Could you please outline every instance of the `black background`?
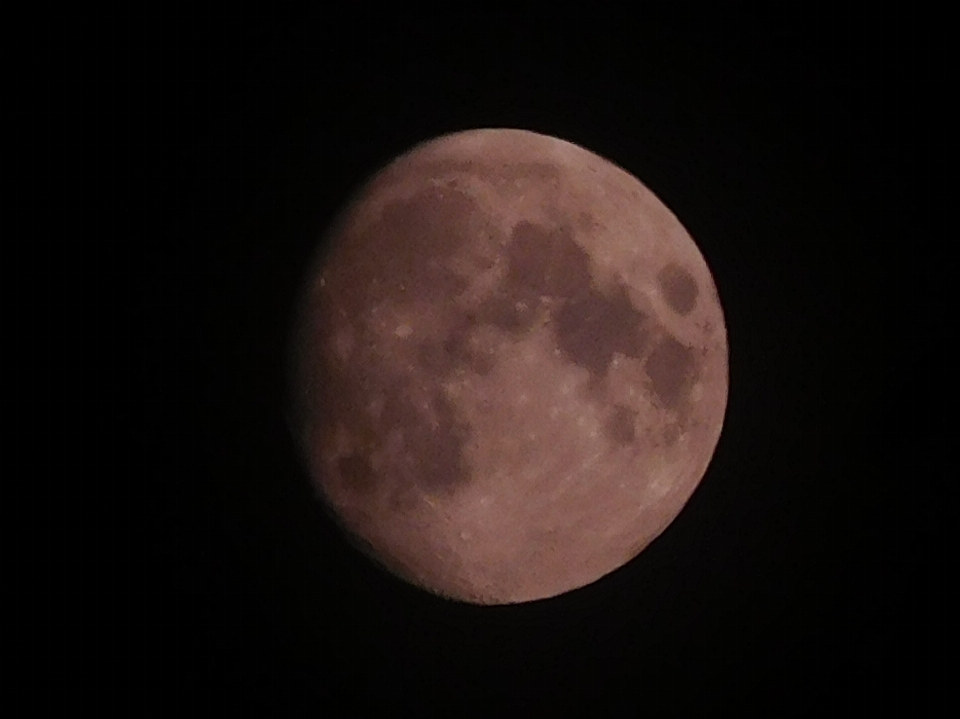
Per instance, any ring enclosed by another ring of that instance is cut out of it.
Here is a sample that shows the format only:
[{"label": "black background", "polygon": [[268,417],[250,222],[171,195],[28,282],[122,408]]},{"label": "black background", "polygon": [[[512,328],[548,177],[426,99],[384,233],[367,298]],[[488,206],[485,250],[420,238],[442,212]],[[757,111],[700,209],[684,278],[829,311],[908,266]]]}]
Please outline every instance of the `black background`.
[{"label": "black background", "polygon": [[[126,671],[174,686],[196,681],[260,687],[297,679],[327,688],[351,683],[566,687],[606,682],[625,683],[876,682],[880,665],[879,606],[880,164],[880,29],[869,16],[822,20],[818,11],[760,5],[712,10],[567,12],[498,9],[399,11],[349,4],[309,11],[297,5],[120,5],[104,22],[109,42],[83,71],[107,117],[96,159],[99,175],[112,173],[136,242],[124,251],[138,263],[132,322],[143,331],[141,396],[143,481],[132,491],[144,510],[130,521],[146,548],[143,577],[129,587],[135,639],[147,648]],[[714,272],[728,325],[731,384],[724,430],[710,471],[680,517],[634,562],[587,588],[559,598],[518,607],[480,608],[440,601],[380,573],[342,539],[314,501],[283,419],[283,359],[296,291],[322,232],[359,183],[401,151],[444,132],[491,126],[520,127],[562,137],[611,159],[645,182],[684,222]]]}]

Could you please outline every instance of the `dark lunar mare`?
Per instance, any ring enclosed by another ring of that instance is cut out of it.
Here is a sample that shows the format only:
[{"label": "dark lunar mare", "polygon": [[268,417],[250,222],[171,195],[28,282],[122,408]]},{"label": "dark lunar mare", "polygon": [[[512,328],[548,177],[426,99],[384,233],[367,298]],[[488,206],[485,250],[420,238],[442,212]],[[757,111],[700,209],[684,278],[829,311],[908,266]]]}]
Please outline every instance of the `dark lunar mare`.
[{"label": "dark lunar mare", "polygon": [[645,362],[645,370],[650,382],[651,388],[657,398],[668,408],[676,408],[686,396],[696,378],[696,373],[698,368],[694,350],[682,344],[668,335],[663,337]]},{"label": "dark lunar mare", "polygon": [[[314,364],[307,371],[312,407],[327,446],[333,448],[337,422],[357,441],[354,452],[336,461],[336,479],[353,492],[366,493],[376,490],[388,478],[374,468],[372,454],[383,447],[391,431],[399,429],[403,432],[403,451],[384,468],[391,482],[407,479],[434,493],[452,492],[469,482],[471,474],[462,453],[471,431],[442,390],[442,379],[463,364],[483,369],[482,360],[471,353],[466,340],[472,325],[459,319],[452,321],[446,340],[419,339],[415,351],[417,362],[412,372],[399,365],[367,328],[366,319],[373,307],[399,305],[420,301],[440,308],[464,291],[467,283],[444,265],[462,242],[469,240],[475,206],[471,199],[449,187],[428,187],[410,199],[389,203],[375,224],[360,232],[345,232],[335,260],[325,270],[325,286],[312,313],[311,335],[323,338],[303,359]],[[329,341],[345,323],[357,333],[354,351],[346,364],[329,350]],[[383,409],[377,415],[367,410],[372,400],[380,397]],[[426,409],[414,402],[414,396],[426,398]]]},{"label": "dark lunar mare", "polygon": [[690,313],[695,307],[699,292],[698,287],[694,279],[685,269],[673,263],[669,263],[660,270],[657,277],[667,304],[677,313],[684,316]]},{"label": "dark lunar mare", "polygon": [[604,433],[613,443],[623,446],[631,445],[635,439],[635,421],[638,415],[637,411],[623,405],[618,405],[614,406],[614,410],[604,426]]},{"label": "dark lunar mare", "polygon": [[[633,307],[625,290],[620,284],[610,297],[600,290],[592,280],[589,256],[576,242],[572,231],[568,226],[546,227],[522,221],[515,226],[507,252],[509,263],[505,292],[510,302],[536,306],[541,296],[555,298],[561,302],[552,319],[558,345],[566,358],[597,376],[603,376],[616,352],[635,358],[641,357],[648,341],[647,317]],[[498,323],[508,329],[526,328],[525,316],[521,311],[497,313]]]}]

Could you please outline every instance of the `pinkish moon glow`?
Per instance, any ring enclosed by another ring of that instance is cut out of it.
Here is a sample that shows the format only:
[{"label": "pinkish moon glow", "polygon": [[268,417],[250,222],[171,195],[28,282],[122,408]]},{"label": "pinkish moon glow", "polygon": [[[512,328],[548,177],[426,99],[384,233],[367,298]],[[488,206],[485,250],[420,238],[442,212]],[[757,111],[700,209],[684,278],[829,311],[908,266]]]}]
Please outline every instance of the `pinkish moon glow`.
[{"label": "pinkish moon glow", "polygon": [[676,518],[704,475],[720,436],[728,394],[727,338],[716,286],[699,249],[676,217],[641,182],[610,162],[574,144],[526,131],[493,129],[458,133],[421,144],[379,172],[346,208],[305,288],[296,344],[297,429],[315,488],[353,537],[395,574],[436,594],[472,603],[503,604],[546,598],[592,583],[635,557]]}]

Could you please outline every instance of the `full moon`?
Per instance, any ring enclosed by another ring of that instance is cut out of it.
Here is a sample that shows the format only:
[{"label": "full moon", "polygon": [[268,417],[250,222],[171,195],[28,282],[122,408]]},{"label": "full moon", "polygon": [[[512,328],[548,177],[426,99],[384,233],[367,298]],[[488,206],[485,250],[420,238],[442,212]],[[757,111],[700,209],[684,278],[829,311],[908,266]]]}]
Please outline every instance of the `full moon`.
[{"label": "full moon", "polygon": [[720,436],[728,395],[728,349],[724,319],[715,283],[698,246],[672,212],[640,181],[610,161],[567,141],[523,130],[483,129],[447,135],[417,146],[373,176],[342,212],[306,277],[293,346],[294,424],[314,488],[356,543],[394,574],[434,594],[477,604],[507,604],[549,598],[592,583],[636,557],[677,517],[705,474]]}]

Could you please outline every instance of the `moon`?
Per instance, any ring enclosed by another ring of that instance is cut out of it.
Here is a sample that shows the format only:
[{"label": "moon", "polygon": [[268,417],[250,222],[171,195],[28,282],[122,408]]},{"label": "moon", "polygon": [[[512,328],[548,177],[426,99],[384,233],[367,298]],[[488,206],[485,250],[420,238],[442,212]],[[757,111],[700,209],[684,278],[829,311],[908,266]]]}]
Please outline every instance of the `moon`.
[{"label": "moon", "polygon": [[705,474],[721,434],[728,393],[728,348],[723,312],[712,275],[697,245],[672,212],[640,181],[607,159],[561,139],[517,129],[480,129],[443,136],[415,147],[376,174],[345,208],[306,277],[293,346],[294,424],[314,488],[352,538],[392,573],[434,594],[476,604],[511,604],[552,597],[592,583],[636,557],[677,517]]}]

